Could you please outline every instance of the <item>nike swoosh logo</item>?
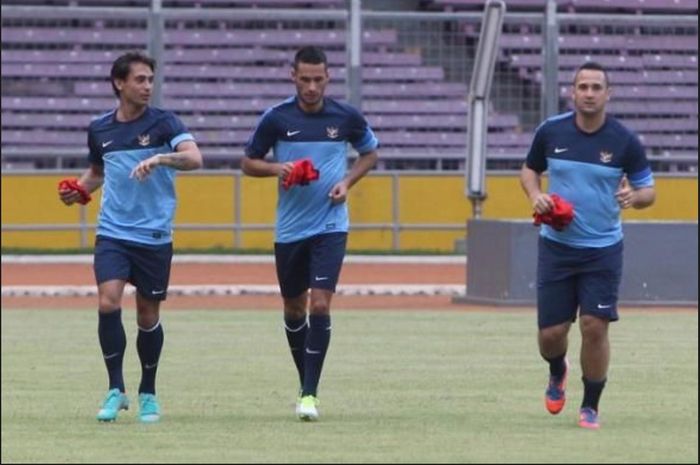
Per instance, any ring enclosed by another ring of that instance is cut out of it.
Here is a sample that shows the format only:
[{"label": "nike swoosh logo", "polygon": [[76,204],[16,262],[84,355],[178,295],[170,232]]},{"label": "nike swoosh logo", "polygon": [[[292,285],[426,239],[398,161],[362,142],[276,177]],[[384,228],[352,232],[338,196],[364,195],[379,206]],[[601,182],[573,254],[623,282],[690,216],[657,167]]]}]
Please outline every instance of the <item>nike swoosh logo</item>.
[{"label": "nike swoosh logo", "polygon": [[296,131],[287,131],[286,133],[287,137],[291,137],[300,133],[302,131],[298,130]]},{"label": "nike swoosh logo", "polygon": [[306,349],[306,353],[312,355],[319,354],[321,353],[320,349],[319,351],[314,351],[307,348]]},{"label": "nike swoosh logo", "polygon": [[604,305],[598,304],[598,309],[606,309],[612,307],[612,304],[608,305]]},{"label": "nike swoosh logo", "polygon": [[152,295],[159,295],[164,293],[165,291],[166,290],[161,290],[155,291],[157,290],[153,290],[151,291]]},{"label": "nike swoosh logo", "polygon": [[111,143],[112,145],[113,140],[109,140],[111,141],[103,142],[102,144],[102,148],[104,148],[110,145]]},{"label": "nike swoosh logo", "polygon": [[113,353],[108,355],[104,355],[104,360],[108,360],[118,356],[120,354],[118,351],[117,353]]},{"label": "nike swoosh logo", "polygon": [[147,369],[152,369],[154,368],[159,364],[157,363],[153,364],[150,364],[152,365],[146,364],[144,364],[144,368]]},{"label": "nike swoosh logo", "polygon": [[315,281],[322,281],[330,279],[327,277],[320,277],[316,276],[315,279]]},{"label": "nike swoosh logo", "polygon": [[554,153],[560,153],[564,152],[568,150],[568,148],[558,148],[558,147],[554,149]]}]

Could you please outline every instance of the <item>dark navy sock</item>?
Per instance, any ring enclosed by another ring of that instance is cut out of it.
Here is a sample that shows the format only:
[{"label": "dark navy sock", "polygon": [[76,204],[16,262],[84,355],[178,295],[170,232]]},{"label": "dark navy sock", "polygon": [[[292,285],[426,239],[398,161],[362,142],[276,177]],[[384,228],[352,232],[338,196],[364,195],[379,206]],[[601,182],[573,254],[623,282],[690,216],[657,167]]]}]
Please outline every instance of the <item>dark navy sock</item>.
[{"label": "dark navy sock", "polygon": [[309,315],[309,328],[304,351],[304,379],[302,396],[311,395],[317,396],[317,390],[325,356],[329,345],[331,330],[331,324],[330,315]]},{"label": "dark navy sock", "polygon": [[125,392],[123,373],[123,359],[126,346],[126,335],[122,324],[121,315],[121,309],[108,313],[98,312],[98,336],[109,379],[109,390],[118,388],[121,392]]},{"label": "dark navy sock", "polygon": [[564,376],[566,369],[565,359],[566,353],[553,358],[549,358],[543,357],[549,364],[550,371],[550,375],[555,377],[559,379]]},{"label": "dark navy sock", "polygon": [[584,386],[584,395],[582,403],[580,408],[591,408],[597,412],[598,412],[598,406],[601,395],[607,380],[608,379],[604,379],[600,381],[592,381],[588,380],[583,376],[582,379]]},{"label": "dark navy sock", "polygon": [[308,331],[308,325],[305,317],[300,319],[292,319],[286,316],[285,317],[284,322],[286,335],[292,356],[298,372],[300,382],[300,386],[303,386],[304,378],[304,351],[305,343]]},{"label": "dark navy sock", "polygon": [[142,376],[138,393],[144,393],[155,394],[155,381],[158,363],[164,340],[164,332],[160,320],[154,327],[145,330],[139,327],[136,345],[142,369]]}]

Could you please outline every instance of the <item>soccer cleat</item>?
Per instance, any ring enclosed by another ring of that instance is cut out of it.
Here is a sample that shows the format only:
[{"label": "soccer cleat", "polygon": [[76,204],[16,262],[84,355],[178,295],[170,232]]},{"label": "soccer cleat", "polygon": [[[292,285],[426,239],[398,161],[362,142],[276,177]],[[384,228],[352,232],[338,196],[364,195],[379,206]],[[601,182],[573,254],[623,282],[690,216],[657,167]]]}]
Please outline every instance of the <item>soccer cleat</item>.
[{"label": "soccer cleat", "polygon": [[589,407],[585,407],[580,409],[579,418],[579,426],[583,428],[590,429],[599,429],[598,414],[595,410]]},{"label": "soccer cleat", "polygon": [[117,388],[109,390],[97,415],[97,420],[105,422],[115,421],[120,410],[128,410],[129,406],[129,401],[126,395]]},{"label": "soccer cleat", "polygon": [[315,396],[311,395],[306,396],[302,397],[298,405],[297,412],[298,417],[303,421],[315,421],[318,419],[319,415],[317,408],[316,408],[319,402]]},{"label": "soccer cleat", "polygon": [[139,393],[139,404],[140,408],[139,417],[140,421],[144,423],[154,423],[160,421],[160,409],[158,401],[155,395],[147,393]]},{"label": "soccer cleat", "polygon": [[551,414],[556,415],[563,410],[566,400],[565,392],[566,388],[569,369],[569,364],[568,359],[565,359],[565,371],[562,377],[560,378],[550,375],[549,382],[545,392],[545,404],[546,408]]}]

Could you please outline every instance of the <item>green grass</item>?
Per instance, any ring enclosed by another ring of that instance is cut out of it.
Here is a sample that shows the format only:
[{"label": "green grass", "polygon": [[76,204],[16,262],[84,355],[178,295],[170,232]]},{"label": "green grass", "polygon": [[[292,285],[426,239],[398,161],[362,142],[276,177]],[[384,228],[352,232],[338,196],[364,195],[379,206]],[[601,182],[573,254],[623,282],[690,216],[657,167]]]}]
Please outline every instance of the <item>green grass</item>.
[{"label": "green grass", "polygon": [[[504,312],[500,310],[477,312],[441,311],[411,312],[381,311],[334,311],[332,341],[319,391],[321,422],[304,424],[294,418],[296,375],[277,311],[171,311],[164,314],[165,344],[157,385],[164,415],[160,425],[140,425],[134,410],[123,412],[115,424],[99,424],[94,417],[106,387],[106,376],[98,347],[95,311],[2,310],[2,462],[425,462],[632,462],[698,462],[698,318],[696,312],[626,312],[610,331],[613,353],[608,385],[601,402],[602,430],[584,431],[575,424],[581,396],[580,369],[574,362],[569,387],[569,404],[558,417],[545,413],[542,397],[548,371],[536,352],[535,317],[531,311]],[[133,311],[124,314],[128,337],[125,371],[128,392],[134,405],[139,373],[135,345]],[[581,341],[576,330],[571,337],[571,359],[575,362]]]}]

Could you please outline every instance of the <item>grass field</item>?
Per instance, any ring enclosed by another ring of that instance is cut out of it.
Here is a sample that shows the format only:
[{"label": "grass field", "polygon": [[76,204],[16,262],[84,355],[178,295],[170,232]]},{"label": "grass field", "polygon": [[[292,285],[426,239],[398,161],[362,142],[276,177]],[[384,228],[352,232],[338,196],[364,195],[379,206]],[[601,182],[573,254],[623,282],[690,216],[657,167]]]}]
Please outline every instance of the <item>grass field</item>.
[{"label": "grass field", "polygon": [[[300,424],[293,415],[296,392],[296,376],[277,311],[172,311],[164,314],[165,343],[157,385],[164,415],[160,425],[140,425],[136,419],[135,398],[139,375],[133,311],[124,312],[128,343],[124,374],[134,410],[123,412],[115,424],[99,424],[94,417],[106,387],[106,376],[98,347],[95,311],[2,310],[2,462],[424,462],[600,462],[698,462],[698,312],[624,312],[611,331],[613,353],[609,382],[601,402],[601,431],[582,430],[575,424],[582,393],[578,363],[574,363],[568,392],[569,404],[558,417],[544,411],[542,397],[547,375],[546,366],[536,353],[534,312],[392,311],[336,311],[333,316],[333,334],[319,393],[321,422]],[[576,329],[571,338],[571,360],[576,361],[581,342]]]}]

